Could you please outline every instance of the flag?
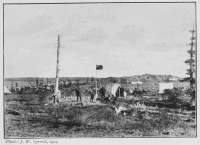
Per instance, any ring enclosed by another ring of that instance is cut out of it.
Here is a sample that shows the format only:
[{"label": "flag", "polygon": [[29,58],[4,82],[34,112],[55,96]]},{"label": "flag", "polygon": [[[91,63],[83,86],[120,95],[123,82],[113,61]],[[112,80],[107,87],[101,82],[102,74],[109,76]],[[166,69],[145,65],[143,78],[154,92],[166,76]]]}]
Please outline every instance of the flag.
[{"label": "flag", "polygon": [[103,69],[103,65],[96,65],[96,70],[102,70]]}]

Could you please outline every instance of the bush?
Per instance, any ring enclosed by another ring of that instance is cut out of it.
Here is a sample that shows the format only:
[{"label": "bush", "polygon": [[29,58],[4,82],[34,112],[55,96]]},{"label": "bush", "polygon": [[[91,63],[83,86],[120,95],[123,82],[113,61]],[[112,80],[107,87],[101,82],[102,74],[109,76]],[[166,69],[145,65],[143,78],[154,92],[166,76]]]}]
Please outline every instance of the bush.
[{"label": "bush", "polygon": [[168,97],[167,98],[168,103],[169,103],[173,105],[177,106],[179,101],[181,100],[177,99],[183,94],[183,91],[182,90],[177,88],[172,88],[174,89],[165,89],[163,95]]},{"label": "bush", "polygon": [[191,88],[188,89],[184,92],[191,97],[191,101],[195,100],[195,93],[196,93],[195,89]]}]

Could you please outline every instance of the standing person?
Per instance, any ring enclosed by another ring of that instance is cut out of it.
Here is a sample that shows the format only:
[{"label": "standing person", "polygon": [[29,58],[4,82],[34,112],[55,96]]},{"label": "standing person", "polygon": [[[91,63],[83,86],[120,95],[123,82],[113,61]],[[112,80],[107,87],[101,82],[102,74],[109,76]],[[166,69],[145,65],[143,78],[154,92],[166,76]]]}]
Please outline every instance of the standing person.
[{"label": "standing person", "polygon": [[56,97],[54,93],[52,96],[52,103],[55,103],[56,101]]},{"label": "standing person", "polygon": [[52,95],[52,99],[53,103],[59,103],[61,97],[61,93],[59,89],[57,92]]},{"label": "standing person", "polygon": [[93,89],[91,87],[89,91],[90,97],[90,102],[94,103],[93,102],[95,94]]},{"label": "standing person", "polygon": [[102,86],[99,90],[99,93],[101,98],[105,98],[106,89],[103,87]]},{"label": "standing person", "polygon": [[75,93],[77,98],[77,102],[80,100],[81,103],[82,101],[80,89],[78,86],[75,88]]},{"label": "standing person", "polygon": [[124,90],[123,95],[126,100],[127,98],[127,94],[126,90]]}]

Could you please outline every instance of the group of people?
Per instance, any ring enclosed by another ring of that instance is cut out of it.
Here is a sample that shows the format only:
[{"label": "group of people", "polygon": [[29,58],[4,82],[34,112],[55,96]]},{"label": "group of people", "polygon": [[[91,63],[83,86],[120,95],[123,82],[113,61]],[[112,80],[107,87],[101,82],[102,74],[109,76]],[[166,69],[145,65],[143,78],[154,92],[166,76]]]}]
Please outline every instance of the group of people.
[{"label": "group of people", "polygon": [[[98,89],[98,98],[96,99],[101,100],[102,100],[107,102],[111,100],[116,99],[117,97],[122,95],[122,96],[126,98],[127,94],[125,90],[123,88],[119,89],[121,91],[116,90],[115,94],[109,93],[106,91],[106,88],[102,87]],[[94,103],[94,99],[97,97],[95,97],[96,95],[96,91],[95,87],[92,86],[90,87],[84,92],[81,90],[85,90],[79,87],[79,85],[75,85],[71,91],[74,92],[75,97],[76,95],[76,100],[77,102],[81,102],[82,104],[82,94],[85,93],[83,94],[88,94],[90,98],[90,103]],[[59,97],[57,96],[61,96],[61,95],[60,91],[59,94],[55,94],[52,96],[53,100],[53,102],[57,102],[60,101],[55,99]]]},{"label": "group of people", "polygon": [[[77,99],[77,103],[78,101],[82,102],[81,88],[80,90],[79,86],[76,86],[74,90],[75,91],[75,95]],[[94,101],[95,93],[95,89],[92,87],[90,87],[88,91],[88,92],[90,96],[90,102],[93,103]]]},{"label": "group of people", "polygon": [[[102,87],[98,89],[98,97],[104,100],[104,101],[108,101],[111,99],[109,98],[114,98],[115,100],[118,96],[122,96],[126,98],[127,98],[127,92],[123,89],[121,87],[120,91],[120,95],[119,93],[118,95],[119,91],[114,92],[117,94],[112,94],[106,93],[106,89],[103,87]],[[94,100],[96,93],[96,89],[94,87],[90,87],[87,91],[86,89],[87,94],[89,94],[90,98],[90,102],[93,103],[94,101]],[[81,88],[80,90],[79,86],[76,86],[74,90],[75,91],[75,95],[77,99],[77,101],[83,102],[82,101]]]}]

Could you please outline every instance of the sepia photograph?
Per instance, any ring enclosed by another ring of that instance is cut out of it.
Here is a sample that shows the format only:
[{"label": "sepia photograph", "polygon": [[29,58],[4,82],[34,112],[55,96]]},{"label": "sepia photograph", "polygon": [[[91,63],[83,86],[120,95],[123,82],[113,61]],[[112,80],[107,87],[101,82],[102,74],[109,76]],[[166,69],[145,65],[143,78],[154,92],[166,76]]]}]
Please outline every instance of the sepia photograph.
[{"label": "sepia photograph", "polygon": [[131,138],[197,138],[197,37],[196,2],[75,2],[69,3],[3,3],[3,115],[4,139],[45,138]]}]

